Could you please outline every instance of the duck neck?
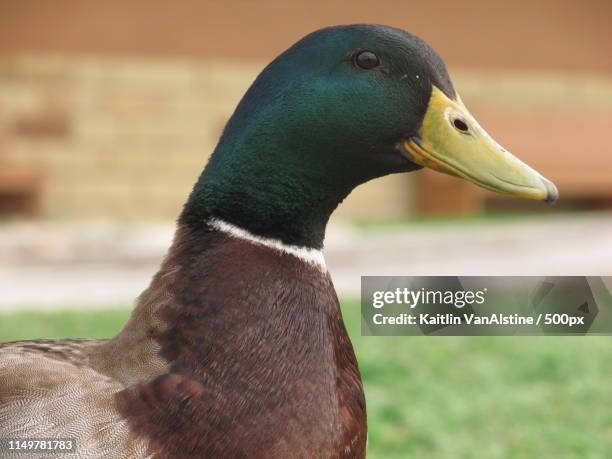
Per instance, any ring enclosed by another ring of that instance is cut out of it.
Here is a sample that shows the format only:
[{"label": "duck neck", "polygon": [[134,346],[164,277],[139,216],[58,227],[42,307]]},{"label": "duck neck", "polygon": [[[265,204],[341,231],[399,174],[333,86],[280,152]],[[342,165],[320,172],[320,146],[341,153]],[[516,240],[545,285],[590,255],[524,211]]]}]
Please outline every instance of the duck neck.
[{"label": "duck neck", "polygon": [[238,175],[216,170],[212,167],[207,168],[196,185],[180,217],[180,223],[188,225],[195,230],[205,227],[205,223],[212,220],[219,220],[243,229],[257,236],[276,240],[287,245],[319,249],[323,247],[326,226],[331,214],[350,190],[337,190],[330,184],[314,179],[305,178],[290,170],[280,171],[266,165],[250,166]]},{"label": "duck neck", "polygon": [[201,228],[205,230],[206,221],[218,219],[244,229],[257,236],[274,239],[286,244],[319,249],[323,246],[326,225],[332,213],[339,204],[362,179],[358,177],[348,177],[343,165],[339,164],[335,147],[304,138],[310,136],[298,135],[277,127],[281,122],[259,123],[255,120],[256,129],[242,129],[237,120],[231,120],[216,149],[196,184],[178,221],[194,229]]}]

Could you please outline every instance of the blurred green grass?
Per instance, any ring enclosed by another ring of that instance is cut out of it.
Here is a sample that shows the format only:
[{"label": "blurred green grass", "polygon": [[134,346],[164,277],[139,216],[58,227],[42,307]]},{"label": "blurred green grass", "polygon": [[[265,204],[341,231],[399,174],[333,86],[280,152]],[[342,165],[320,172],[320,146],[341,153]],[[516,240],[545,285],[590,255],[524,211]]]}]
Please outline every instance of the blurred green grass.
[{"label": "blurred green grass", "polygon": [[[360,315],[358,301],[348,301],[343,304],[344,316],[355,346],[364,380],[368,410],[369,438],[369,458],[386,459],[413,457],[455,459],[584,458],[595,459],[612,457],[612,337],[360,337]],[[0,341],[47,337],[109,337],[119,331],[131,312],[126,307],[102,310],[0,313]]]},{"label": "blurred green grass", "polygon": [[546,209],[538,207],[537,212],[531,211],[487,211],[477,212],[466,215],[453,213],[428,215],[415,215],[407,217],[392,217],[380,219],[362,219],[358,218],[351,220],[352,225],[356,228],[365,232],[381,232],[434,225],[438,227],[453,226],[478,226],[484,223],[491,224],[503,224],[517,222],[535,221],[536,222],[561,217],[565,220],[578,219],[587,216],[604,215],[600,212],[591,212],[579,209],[559,209],[558,207]]}]

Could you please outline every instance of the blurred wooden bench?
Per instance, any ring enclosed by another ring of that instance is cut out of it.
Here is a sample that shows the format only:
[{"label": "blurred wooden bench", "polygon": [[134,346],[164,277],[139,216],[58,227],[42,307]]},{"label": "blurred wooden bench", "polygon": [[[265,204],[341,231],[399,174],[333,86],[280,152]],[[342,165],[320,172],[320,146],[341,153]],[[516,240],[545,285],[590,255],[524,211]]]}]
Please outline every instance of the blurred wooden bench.
[{"label": "blurred wooden bench", "polygon": [[5,163],[4,161],[0,161],[0,215],[17,215],[33,216],[39,211],[39,200],[42,182],[42,175],[36,171],[30,170]]},{"label": "blurred wooden bench", "polygon": [[6,215],[20,215],[33,216],[38,212],[42,182],[42,176],[41,172],[28,167],[15,164],[9,159],[5,153],[7,148],[5,133],[0,123],[0,218]]}]

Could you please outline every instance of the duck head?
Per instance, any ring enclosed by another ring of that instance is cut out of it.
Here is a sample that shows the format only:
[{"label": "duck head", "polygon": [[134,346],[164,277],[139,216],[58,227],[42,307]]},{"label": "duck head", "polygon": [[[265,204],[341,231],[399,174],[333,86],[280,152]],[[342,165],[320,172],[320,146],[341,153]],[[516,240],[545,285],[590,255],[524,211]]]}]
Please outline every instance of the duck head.
[{"label": "duck head", "polygon": [[497,144],[479,125],[463,104],[453,85],[442,60],[423,40],[402,30],[378,25],[349,25],[322,29],[305,37],[279,56],[265,68],[245,94],[225,128],[218,145],[186,204],[180,221],[197,227],[210,218],[222,219],[264,237],[276,238],[285,243],[320,248],[323,243],[325,227],[331,213],[353,188],[371,179],[393,173],[407,172],[426,167],[463,178],[489,190],[536,200],[555,201],[558,192],[552,183]]}]

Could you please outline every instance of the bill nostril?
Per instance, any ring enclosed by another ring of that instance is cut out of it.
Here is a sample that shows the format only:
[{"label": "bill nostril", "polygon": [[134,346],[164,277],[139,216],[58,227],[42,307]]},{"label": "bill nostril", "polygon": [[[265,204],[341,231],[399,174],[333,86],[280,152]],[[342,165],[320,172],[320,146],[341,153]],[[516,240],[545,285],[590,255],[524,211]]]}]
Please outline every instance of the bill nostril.
[{"label": "bill nostril", "polygon": [[459,118],[455,118],[453,121],[453,126],[454,124],[455,128],[462,132],[467,132],[469,129],[468,125],[463,120]]}]

